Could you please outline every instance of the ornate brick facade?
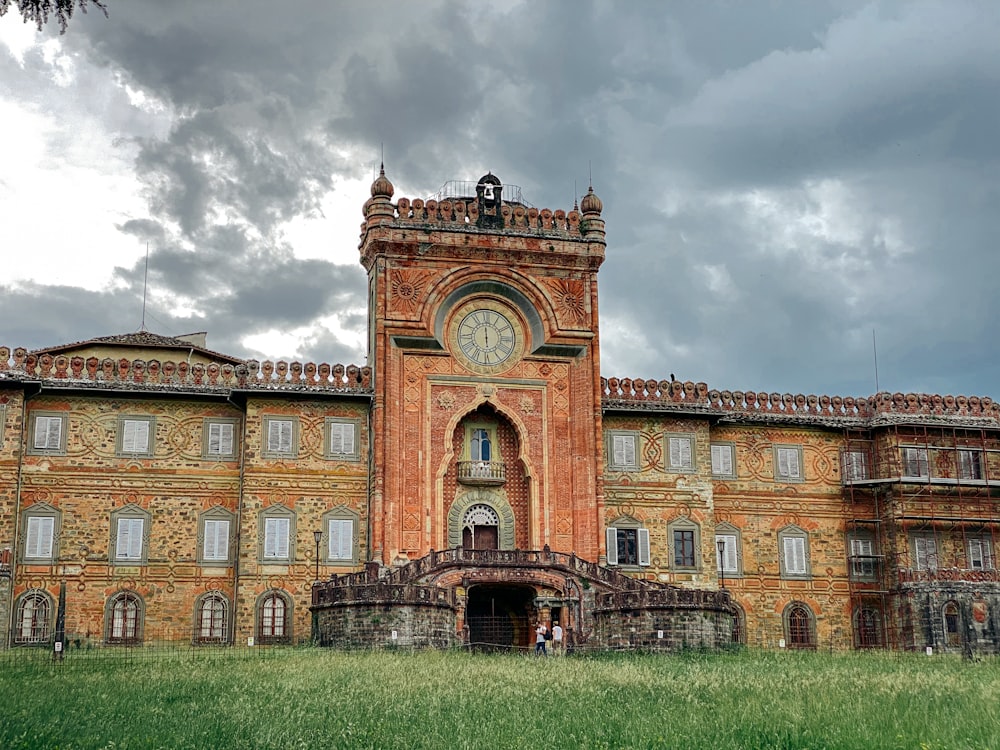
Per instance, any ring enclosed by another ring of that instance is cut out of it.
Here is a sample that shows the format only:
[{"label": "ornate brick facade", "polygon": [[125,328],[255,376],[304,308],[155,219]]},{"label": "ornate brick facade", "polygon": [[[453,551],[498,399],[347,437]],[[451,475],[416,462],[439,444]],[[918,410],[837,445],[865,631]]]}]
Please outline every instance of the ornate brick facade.
[{"label": "ornate brick facade", "polygon": [[203,334],[173,339],[142,332],[37,350],[0,348],[0,632],[6,646],[52,642],[60,585],[66,584],[66,638],[94,644],[178,641],[440,646],[458,643],[530,647],[537,623],[560,619],[572,644],[614,647],[718,646],[733,639],[760,647],[997,649],[996,496],[1000,475],[1000,407],[987,398],[892,394],[853,398],[711,390],[703,383],[600,377],[597,277],[606,250],[601,201],[590,191],[571,212],[534,209],[491,174],[435,200],[397,198],[383,173],[365,205],[359,257],[369,276],[369,367],[241,360],[206,349]]}]

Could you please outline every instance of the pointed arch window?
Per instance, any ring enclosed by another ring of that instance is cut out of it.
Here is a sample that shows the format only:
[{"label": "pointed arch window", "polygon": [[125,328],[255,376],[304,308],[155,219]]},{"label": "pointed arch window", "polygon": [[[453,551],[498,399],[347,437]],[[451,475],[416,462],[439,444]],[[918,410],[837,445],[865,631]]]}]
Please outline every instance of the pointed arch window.
[{"label": "pointed arch window", "polygon": [[485,504],[477,504],[469,508],[464,515],[462,527],[463,539],[463,547],[470,549],[499,549],[499,529],[500,521],[497,512],[491,507]]}]

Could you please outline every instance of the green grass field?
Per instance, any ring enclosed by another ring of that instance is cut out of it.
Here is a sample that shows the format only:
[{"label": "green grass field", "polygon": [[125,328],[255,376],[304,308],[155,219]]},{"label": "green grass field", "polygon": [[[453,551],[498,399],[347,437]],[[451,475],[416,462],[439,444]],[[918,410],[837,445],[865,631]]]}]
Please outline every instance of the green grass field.
[{"label": "green grass field", "polygon": [[291,647],[257,652],[182,650],[138,658],[79,655],[58,667],[43,653],[6,657],[0,666],[0,748],[510,748],[1000,748],[1000,661],[965,662],[951,657],[887,654],[756,653],[657,655],[613,654],[562,658],[434,652],[340,652]]}]

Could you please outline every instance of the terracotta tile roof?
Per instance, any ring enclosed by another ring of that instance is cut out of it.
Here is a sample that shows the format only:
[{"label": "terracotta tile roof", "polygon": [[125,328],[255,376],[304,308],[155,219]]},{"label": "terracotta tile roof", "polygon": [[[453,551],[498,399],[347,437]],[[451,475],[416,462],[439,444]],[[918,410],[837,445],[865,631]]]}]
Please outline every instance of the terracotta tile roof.
[{"label": "terracotta tile roof", "polygon": [[221,362],[242,363],[243,359],[195,345],[190,342],[180,338],[165,336],[146,331],[106,336],[34,350],[30,352],[37,355],[46,354],[55,354],[94,345],[106,345],[155,348],[194,350],[203,354],[207,357]]}]

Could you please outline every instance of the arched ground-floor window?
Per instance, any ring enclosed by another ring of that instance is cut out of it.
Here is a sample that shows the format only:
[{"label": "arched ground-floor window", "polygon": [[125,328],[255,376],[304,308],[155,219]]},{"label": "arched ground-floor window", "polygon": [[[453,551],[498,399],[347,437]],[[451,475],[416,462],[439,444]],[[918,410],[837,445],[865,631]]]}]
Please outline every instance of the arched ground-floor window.
[{"label": "arched ground-floor window", "polygon": [[228,639],[228,599],[218,591],[207,593],[199,599],[196,609],[195,640],[199,643],[225,643]]},{"label": "arched ground-floor window", "polygon": [[14,643],[19,644],[35,644],[46,643],[50,637],[52,616],[52,600],[46,592],[35,589],[26,592],[20,597],[16,606],[16,614],[14,634]]},{"label": "arched ground-floor window", "polygon": [[121,591],[108,600],[105,618],[105,641],[110,644],[131,644],[141,642],[143,626],[143,602],[139,595],[131,591]]},{"label": "arched ground-floor window", "polygon": [[807,649],[816,647],[816,642],[814,616],[809,606],[801,602],[791,602],[785,609],[783,616],[786,643],[789,648]]},{"label": "arched ground-floor window", "polygon": [[862,607],[854,611],[854,622],[855,644],[857,648],[877,648],[883,645],[882,635],[881,616],[879,610],[871,607]]},{"label": "arched ground-floor window", "polygon": [[290,597],[283,591],[274,589],[267,592],[260,597],[257,606],[257,639],[260,644],[276,644],[291,643],[291,615],[292,609]]}]

